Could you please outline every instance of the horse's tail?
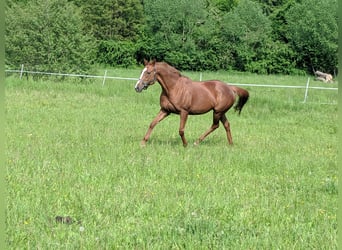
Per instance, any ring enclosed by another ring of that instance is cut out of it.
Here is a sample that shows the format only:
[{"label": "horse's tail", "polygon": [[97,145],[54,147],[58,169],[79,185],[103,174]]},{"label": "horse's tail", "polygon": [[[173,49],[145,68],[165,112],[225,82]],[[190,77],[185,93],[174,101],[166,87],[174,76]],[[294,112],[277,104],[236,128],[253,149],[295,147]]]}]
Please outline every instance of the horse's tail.
[{"label": "horse's tail", "polygon": [[234,108],[235,108],[235,111],[238,111],[239,115],[240,115],[242,109],[245,104],[248,100],[249,96],[249,92],[246,90],[236,86],[231,86],[231,87],[235,93],[239,96],[239,99],[237,103]]}]

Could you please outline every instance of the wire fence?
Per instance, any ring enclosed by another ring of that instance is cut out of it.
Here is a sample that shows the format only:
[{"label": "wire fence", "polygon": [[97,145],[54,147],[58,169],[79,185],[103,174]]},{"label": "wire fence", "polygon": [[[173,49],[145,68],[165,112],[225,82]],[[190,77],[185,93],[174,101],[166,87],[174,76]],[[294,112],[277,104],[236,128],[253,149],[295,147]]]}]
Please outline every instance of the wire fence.
[{"label": "wire fence", "polygon": [[[116,76],[108,76],[106,69],[104,75],[97,75],[81,74],[59,73],[48,72],[34,71],[24,70],[24,65],[21,65],[21,70],[13,70],[9,69],[4,71],[7,73],[18,73],[20,76],[20,80],[24,74],[40,75],[55,76],[71,77],[92,78],[103,79],[102,84],[104,86],[106,79],[125,80],[137,81],[139,78],[124,77]],[[326,90],[338,91],[338,88],[332,87],[310,86],[310,78],[309,76],[305,85],[282,85],[260,84],[250,84],[234,83],[230,83],[230,84],[238,86],[260,87],[273,88],[284,88],[301,89],[305,89],[303,104],[307,101],[309,89]],[[202,73],[200,73],[200,80],[202,80]],[[336,103],[331,103],[334,104]]]}]

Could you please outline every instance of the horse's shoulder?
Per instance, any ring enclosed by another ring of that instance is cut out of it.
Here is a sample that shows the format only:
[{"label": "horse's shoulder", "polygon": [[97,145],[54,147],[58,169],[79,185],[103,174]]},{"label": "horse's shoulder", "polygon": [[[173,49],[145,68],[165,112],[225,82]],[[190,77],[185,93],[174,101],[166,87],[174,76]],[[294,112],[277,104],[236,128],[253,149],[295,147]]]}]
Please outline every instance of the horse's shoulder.
[{"label": "horse's shoulder", "polygon": [[179,111],[170,100],[170,98],[165,94],[167,93],[162,93],[160,97],[160,105],[163,110],[169,113],[179,113]]}]

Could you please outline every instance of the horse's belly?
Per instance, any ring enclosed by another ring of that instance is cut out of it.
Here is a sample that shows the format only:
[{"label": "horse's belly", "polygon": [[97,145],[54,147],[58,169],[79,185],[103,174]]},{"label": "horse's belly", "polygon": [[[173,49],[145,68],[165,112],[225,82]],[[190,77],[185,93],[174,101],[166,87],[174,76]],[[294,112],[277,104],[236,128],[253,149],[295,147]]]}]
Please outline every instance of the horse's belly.
[{"label": "horse's belly", "polygon": [[171,105],[169,105],[162,107],[164,110],[170,113],[179,114],[180,112],[181,111],[175,108],[175,107]]},{"label": "horse's belly", "polygon": [[197,98],[192,100],[192,103],[190,107],[189,108],[189,113],[192,114],[196,115],[197,114],[203,114],[208,112],[214,108],[215,104],[215,100],[210,96],[202,96],[204,97]]},{"label": "horse's belly", "polygon": [[204,114],[210,111],[212,109],[205,109],[201,110],[190,110],[189,113],[191,115],[199,115]]}]

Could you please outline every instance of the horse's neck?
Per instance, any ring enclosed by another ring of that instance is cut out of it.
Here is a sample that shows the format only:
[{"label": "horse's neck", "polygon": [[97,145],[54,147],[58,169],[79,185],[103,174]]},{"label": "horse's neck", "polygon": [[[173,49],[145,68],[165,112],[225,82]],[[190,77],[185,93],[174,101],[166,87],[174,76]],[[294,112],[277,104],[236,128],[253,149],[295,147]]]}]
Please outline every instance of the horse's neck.
[{"label": "horse's neck", "polygon": [[179,78],[181,78],[182,77],[178,71],[174,68],[168,65],[160,65],[158,70],[157,68],[158,74],[159,72],[157,79],[166,94],[169,95],[173,88],[175,88],[178,82],[179,82]]}]

